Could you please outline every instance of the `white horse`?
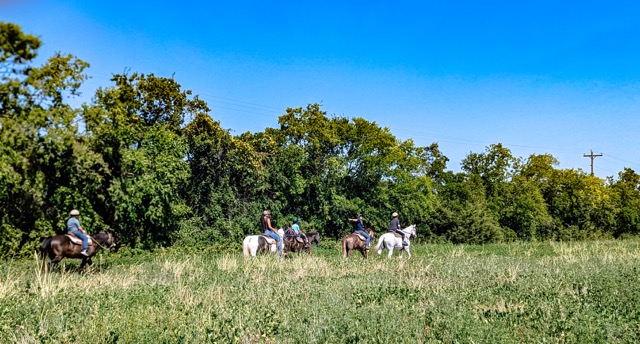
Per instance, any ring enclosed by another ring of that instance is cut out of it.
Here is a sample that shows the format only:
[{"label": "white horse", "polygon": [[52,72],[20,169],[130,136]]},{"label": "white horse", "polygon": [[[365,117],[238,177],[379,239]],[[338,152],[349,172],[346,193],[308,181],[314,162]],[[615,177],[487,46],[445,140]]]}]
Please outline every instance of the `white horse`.
[{"label": "white horse", "polygon": [[[246,237],[243,241],[243,255],[246,257],[256,257],[259,250],[267,252],[274,255],[277,251],[277,243],[275,239],[261,235],[251,235]],[[283,240],[284,232],[283,228],[279,228],[277,233],[280,237],[280,240]]]},{"label": "white horse", "polygon": [[[389,250],[388,254],[388,258],[392,258],[393,250],[395,249],[399,250],[399,257],[401,258],[404,250],[410,259],[411,256],[409,247],[410,245],[410,239],[407,246],[403,246],[403,239],[396,236],[394,232],[389,232],[382,235],[379,239],[377,244],[374,249],[377,253],[377,255],[381,255],[383,248]],[[416,226],[415,224],[400,230],[406,234],[409,239],[416,237]]]}]

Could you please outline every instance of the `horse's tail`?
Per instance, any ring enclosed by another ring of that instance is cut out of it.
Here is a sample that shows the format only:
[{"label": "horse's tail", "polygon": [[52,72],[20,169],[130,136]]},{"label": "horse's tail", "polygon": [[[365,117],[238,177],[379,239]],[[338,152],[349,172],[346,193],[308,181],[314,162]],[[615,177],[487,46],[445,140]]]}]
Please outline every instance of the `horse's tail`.
[{"label": "horse's tail", "polygon": [[376,251],[377,252],[382,244],[383,244],[383,236],[381,235],[378,240],[378,242],[376,246],[374,247],[374,251]]},{"label": "horse's tail", "polygon": [[342,241],[342,250],[343,258],[346,258],[347,256],[347,241],[345,236]]},{"label": "horse's tail", "polygon": [[251,255],[250,253],[249,246],[250,237],[246,237],[243,242],[243,254],[246,258],[247,257]]},{"label": "horse's tail", "polygon": [[51,249],[51,243],[52,237],[46,237],[39,248],[41,261],[42,261],[42,268],[44,269],[47,254]]},{"label": "horse's tail", "polygon": [[52,239],[52,237],[48,237],[44,239],[39,249],[39,252],[40,250],[42,256],[44,256],[49,248],[50,248],[50,244]]}]

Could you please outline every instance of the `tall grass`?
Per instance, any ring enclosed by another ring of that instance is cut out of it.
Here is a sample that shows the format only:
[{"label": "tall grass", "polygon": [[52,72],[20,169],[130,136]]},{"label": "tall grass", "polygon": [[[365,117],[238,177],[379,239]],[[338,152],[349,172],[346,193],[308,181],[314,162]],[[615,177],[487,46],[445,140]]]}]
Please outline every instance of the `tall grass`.
[{"label": "tall grass", "polygon": [[356,255],[344,261],[336,249],[325,249],[310,257],[302,256],[279,260],[270,255],[245,260],[238,252],[223,254],[190,254],[166,251],[132,257],[113,254],[102,256],[91,270],[81,274],[76,271],[77,263],[66,259],[58,270],[41,272],[38,260],[4,261],[0,267],[0,343],[204,343],[343,343],[348,342],[381,343],[464,342],[506,343],[573,342],[640,342],[640,245],[636,240],[572,243],[520,243],[479,246],[447,245],[412,246],[412,260],[372,256],[367,262]]}]

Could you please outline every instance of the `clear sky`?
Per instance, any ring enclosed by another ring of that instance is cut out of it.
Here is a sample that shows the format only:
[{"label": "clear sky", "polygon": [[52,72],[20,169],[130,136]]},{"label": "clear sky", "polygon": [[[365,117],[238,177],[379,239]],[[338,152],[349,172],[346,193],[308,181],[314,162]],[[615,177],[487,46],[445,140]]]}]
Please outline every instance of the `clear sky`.
[{"label": "clear sky", "polygon": [[471,152],[482,152],[489,144],[502,143],[517,157],[548,153],[560,160],[559,168],[580,168],[589,172],[590,159],[583,156],[591,150],[604,155],[595,159],[594,173],[600,177],[615,176],[625,167],[640,171],[640,1],[333,1],[140,1],[0,0],[0,21],[18,23],[25,32],[38,35],[45,42],[40,54],[45,58],[57,51],[73,54],[91,64],[83,98],[75,102],[88,102],[97,88],[111,86],[110,75],[127,71],[172,77],[206,101],[212,110],[211,116],[235,134],[278,126],[277,119],[286,109],[319,102],[329,115],[366,118],[388,128],[400,139],[412,138],[420,146],[437,142],[450,161],[447,169],[459,172],[461,160]]}]

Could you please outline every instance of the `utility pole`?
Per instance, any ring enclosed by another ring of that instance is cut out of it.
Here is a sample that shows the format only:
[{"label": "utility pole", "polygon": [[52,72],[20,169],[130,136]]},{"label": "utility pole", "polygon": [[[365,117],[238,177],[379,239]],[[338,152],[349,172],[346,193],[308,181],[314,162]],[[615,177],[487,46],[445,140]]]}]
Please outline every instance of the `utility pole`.
[{"label": "utility pole", "polygon": [[594,172],[593,170],[594,160],[596,157],[600,157],[604,155],[602,153],[598,154],[594,154],[592,150],[590,150],[590,154],[583,154],[583,157],[589,157],[591,160],[591,165],[590,163],[591,171],[591,176],[593,176]]}]

